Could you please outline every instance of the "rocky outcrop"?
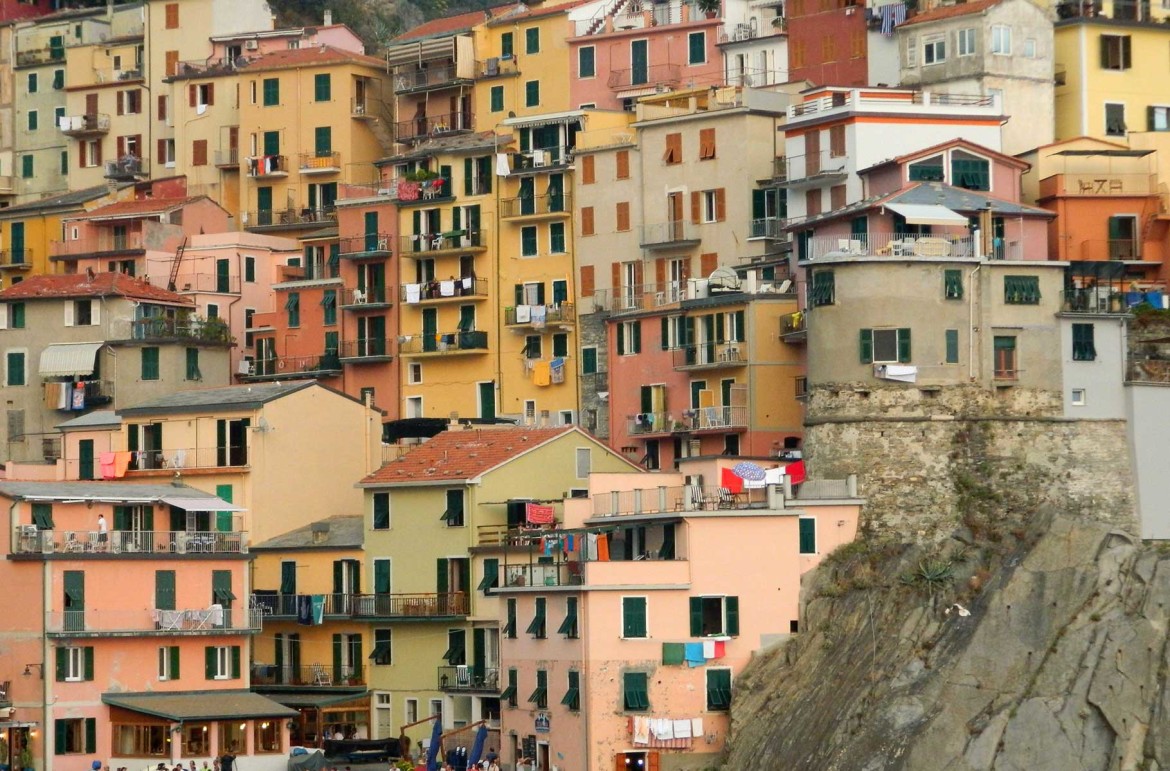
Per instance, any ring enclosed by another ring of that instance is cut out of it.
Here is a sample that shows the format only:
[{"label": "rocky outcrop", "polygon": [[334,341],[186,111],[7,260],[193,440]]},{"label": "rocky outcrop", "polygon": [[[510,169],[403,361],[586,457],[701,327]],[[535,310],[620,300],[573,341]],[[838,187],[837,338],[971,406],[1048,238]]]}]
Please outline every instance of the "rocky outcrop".
[{"label": "rocky outcrop", "polygon": [[736,681],[727,769],[886,769],[1031,771],[1089,769],[1170,769],[1170,693],[1165,684],[1170,665],[1170,551],[1143,544],[1106,524],[1038,513],[1027,523],[977,534],[964,530],[947,543],[915,546],[849,545],[805,578],[802,634],[783,647],[763,653]]}]

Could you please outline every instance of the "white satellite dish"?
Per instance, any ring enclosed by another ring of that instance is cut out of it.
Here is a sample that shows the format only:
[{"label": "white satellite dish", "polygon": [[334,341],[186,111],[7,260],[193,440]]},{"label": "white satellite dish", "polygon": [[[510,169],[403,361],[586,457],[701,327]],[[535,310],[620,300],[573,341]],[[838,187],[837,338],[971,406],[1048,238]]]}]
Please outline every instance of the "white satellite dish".
[{"label": "white satellite dish", "polygon": [[720,267],[713,271],[708,278],[708,283],[709,289],[735,290],[739,289],[741,284],[739,276],[733,269],[726,267]]}]

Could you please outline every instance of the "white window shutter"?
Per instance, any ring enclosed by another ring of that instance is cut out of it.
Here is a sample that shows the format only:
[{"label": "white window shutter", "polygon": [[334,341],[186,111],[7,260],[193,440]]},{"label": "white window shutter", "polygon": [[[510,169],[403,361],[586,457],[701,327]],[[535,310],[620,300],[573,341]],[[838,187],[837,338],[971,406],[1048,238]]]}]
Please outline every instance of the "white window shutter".
[{"label": "white window shutter", "polygon": [[96,326],[101,324],[100,316],[101,304],[102,304],[100,300],[95,299],[90,301],[91,303],[91,324]]},{"label": "white window shutter", "polygon": [[8,303],[0,303],[0,329],[8,329]]},{"label": "white window shutter", "polygon": [[74,308],[73,301],[67,300],[64,305],[64,324],[66,327],[70,327],[74,326]]}]

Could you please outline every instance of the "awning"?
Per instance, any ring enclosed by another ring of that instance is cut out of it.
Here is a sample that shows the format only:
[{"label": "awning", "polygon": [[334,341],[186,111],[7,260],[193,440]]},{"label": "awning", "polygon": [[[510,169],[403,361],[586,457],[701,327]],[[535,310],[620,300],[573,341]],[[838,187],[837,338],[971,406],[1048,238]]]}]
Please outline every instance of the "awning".
[{"label": "awning", "polygon": [[582,122],[584,115],[583,111],[578,110],[550,113],[528,117],[509,118],[502,121],[501,125],[512,127],[538,127],[548,125],[572,122]]},{"label": "awning", "polygon": [[267,693],[267,697],[285,706],[296,708],[333,706],[353,702],[365,701],[368,705],[368,691],[361,689],[360,691],[343,693],[332,691],[328,693]]},{"label": "awning", "polygon": [[46,347],[41,354],[38,373],[42,377],[68,377],[90,375],[94,372],[96,353],[105,343],[91,343],[53,344]]},{"label": "awning", "polygon": [[240,719],[270,717],[293,717],[297,715],[296,711],[262,695],[244,690],[126,694],[124,693],[106,693],[102,695],[102,702],[108,705],[177,722],[197,720]]},{"label": "awning", "polygon": [[635,98],[660,93],[656,86],[650,86],[648,87],[633,88],[620,91],[615,96],[619,99],[624,99]]},{"label": "awning", "polygon": [[247,509],[213,496],[195,498],[191,497],[166,496],[162,498],[162,502],[171,506],[191,512],[224,511],[243,512]]},{"label": "awning", "polygon": [[964,226],[969,225],[969,219],[965,216],[943,206],[935,204],[914,204],[888,203],[884,207],[903,216],[908,224],[919,225]]}]

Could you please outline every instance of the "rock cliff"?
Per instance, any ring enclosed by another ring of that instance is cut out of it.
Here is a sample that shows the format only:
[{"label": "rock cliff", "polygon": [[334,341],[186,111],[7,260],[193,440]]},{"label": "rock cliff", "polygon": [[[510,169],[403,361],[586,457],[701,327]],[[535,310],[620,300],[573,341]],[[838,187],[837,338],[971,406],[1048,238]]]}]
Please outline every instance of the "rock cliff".
[{"label": "rock cliff", "polygon": [[909,546],[859,542],[842,548],[805,579],[801,634],[783,646],[761,654],[736,682],[727,769],[970,770],[1170,769],[1170,691],[1165,680],[1170,669],[1170,550],[1144,544],[1104,523],[1034,512],[1027,519],[977,532],[962,528],[950,541]]}]

